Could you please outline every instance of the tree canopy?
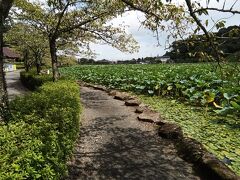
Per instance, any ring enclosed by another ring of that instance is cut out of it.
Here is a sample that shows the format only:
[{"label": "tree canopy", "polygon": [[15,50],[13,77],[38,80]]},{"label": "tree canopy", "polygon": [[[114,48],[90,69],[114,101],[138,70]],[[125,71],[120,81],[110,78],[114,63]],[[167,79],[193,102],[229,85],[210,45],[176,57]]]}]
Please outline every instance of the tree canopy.
[{"label": "tree canopy", "polygon": [[119,14],[120,10],[118,4],[113,1],[112,3],[101,3],[98,1],[84,1],[86,0],[79,1],[75,0],[67,1],[59,1],[49,0],[44,3],[34,1],[33,3],[26,0],[16,0],[16,6],[18,9],[14,11],[18,20],[28,24],[38,29],[48,38],[52,62],[53,78],[55,80],[59,78],[57,55],[57,42],[62,38],[66,42],[72,41],[78,43],[80,47],[88,46],[90,42],[99,43],[107,43],[120,50],[131,52],[135,51],[138,47],[136,42],[131,35],[127,35],[124,30],[118,27],[114,27],[110,24],[108,22]]},{"label": "tree canopy", "polygon": [[[20,52],[21,52],[24,60],[26,70],[28,70],[30,66],[34,64],[37,68],[37,72],[40,73],[43,57],[48,53],[48,39],[39,32],[39,30],[33,27],[26,24],[20,23],[18,23],[13,26],[12,27],[5,36],[5,42],[6,42]],[[32,61],[31,59],[30,57],[32,57]]]},{"label": "tree canopy", "polygon": [[[146,21],[142,22],[144,25],[158,34],[158,31],[169,29],[170,37],[176,39],[174,40],[185,39],[187,36],[192,35],[191,40],[199,38],[193,35],[200,34],[204,34],[201,39],[205,41],[202,41],[209,50],[209,53],[205,53],[205,58],[210,60],[219,62],[223,60],[223,58],[219,42],[215,40],[221,38],[216,36],[218,35],[212,32],[215,29],[219,29],[225,27],[226,21],[221,19],[215,20],[212,19],[209,13],[211,11],[216,11],[219,13],[230,13],[234,15],[239,15],[240,11],[237,7],[237,1],[228,2],[228,4],[226,0],[209,0],[205,1],[189,0],[185,0],[180,2],[175,0],[158,1],[154,0],[149,0],[141,2],[134,0],[120,0],[124,3],[130,8],[140,11],[146,14]],[[214,7],[209,4],[215,2],[219,5]],[[209,28],[210,21],[213,21],[214,26]],[[204,16],[204,21],[202,20],[202,16]],[[227,37],[231,39],[231,36]],[[167,22],[164,21],[167,20]]]},{"label": "tree canopy", "polygon": [[[205,54],[209,54],[211,49],[211,48],[208,47],[206,43],[202,43],[206,40],[204,35],[197,35],[193,36],[189,36],[189,37],[183,40],[178,40],[173,42],[171,46],[171,51],[166,54],[168,55],[177,62],[192,62],[207,61],[209,60],[205,58]],[[215,42],[219,44],[219,51],[222,53],[223,57],[227,57],[232,54],[237,52],[240,51],[240,46],[239,42],[240,38],[240,26],[230,26],[226,28],[221,28],[219,31],[214,33],[214,36],[217,38]]]}]

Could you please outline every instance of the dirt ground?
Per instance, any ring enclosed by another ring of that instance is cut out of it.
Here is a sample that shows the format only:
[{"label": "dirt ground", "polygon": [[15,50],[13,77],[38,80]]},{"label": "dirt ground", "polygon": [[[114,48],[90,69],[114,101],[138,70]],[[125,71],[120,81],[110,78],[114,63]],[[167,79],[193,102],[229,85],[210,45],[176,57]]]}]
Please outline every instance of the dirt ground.
[{"label": "dirt ground", "polygon": [[204,179],[198,176],[193,165],[185,161],[178,156],[173,144],[171,141],[162,138],[157,135],[156,127],[150,124],[138,121],[137,116],[134,112],[136,108],[125,106],[123,101],[116,100],[103,91],[93,89],[86,87],[81,87],[81,99],[84,106],[84,110],[82,118],[82,124],[79,137],[72,160],[69,163],[69,175],[68,179],[146,179],[174,180],[185,179]]}]

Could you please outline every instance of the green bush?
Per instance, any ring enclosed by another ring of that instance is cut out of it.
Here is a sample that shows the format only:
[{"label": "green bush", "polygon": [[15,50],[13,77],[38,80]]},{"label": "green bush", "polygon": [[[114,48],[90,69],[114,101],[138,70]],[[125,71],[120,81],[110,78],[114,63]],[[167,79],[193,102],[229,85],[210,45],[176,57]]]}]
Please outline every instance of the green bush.
[{"label": "green bush", "polygon": [[51,75],[36,75],[36,72],[35,71],[31,71],[27,72],[24,71],[20,73],[20,77],[21,81],[25,87],[26,87],[30,90],[35,90],[42,85],[43,85],[43,83],[50,81],[52,81],[52,79]]},{"label": "green bush", "polygon": [[38,91],[24,97],[17,98],[11,102],[11,110],[13,115],[13,119],[9,121],[7,125],[0,126],[0,179],[58,179],[66,174],[67,169],[66,164],[67,159],[71,153],[79,131],[80,100],[79,93],[79,88],[76,83],[67,81],[60,81],[55,83],[49,82],[40,87]]},{"label": "green bush", "polygon": [[25,179],[27,178],[36,179],[40,177],[49,177],[55,174],[54,169],[52,167],[51,163],[46,163],[46,159],[42,152],[43,144],[42,140],[38,138],[39,136],[39,128],[33,124],[32,125],[22,122],[14,124],[14,123],[7,124],[9,125],[0,126],[0,145],[1,143],[0,150],[0,179]]}]

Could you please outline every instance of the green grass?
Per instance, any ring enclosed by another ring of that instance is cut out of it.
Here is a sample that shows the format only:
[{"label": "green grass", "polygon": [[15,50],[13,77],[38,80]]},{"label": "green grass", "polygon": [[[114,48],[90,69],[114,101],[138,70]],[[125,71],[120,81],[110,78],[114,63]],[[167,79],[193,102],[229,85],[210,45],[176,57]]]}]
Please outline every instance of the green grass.
[{"label": "green grass", "polygon": [[[154,96],[155,97],[143,96],[139,96],[144,103],[149,105],[159,112],[160,112],[162,118],[168,121],[176,123],[180,125],[186,135],[195,139],[203,143],[206,148],[211,152],[217,156],[220,160],[229,159],[231,160],[231,164],[228,165],[229,167],[240,175],[240,137],[240,123],[238,120],[231,116],[223,117],[215,115],[206,111],[206,109],[197,107],[190,106],[170,99],[162,98]],[[235,124],[237,120],[239,124]]]}]

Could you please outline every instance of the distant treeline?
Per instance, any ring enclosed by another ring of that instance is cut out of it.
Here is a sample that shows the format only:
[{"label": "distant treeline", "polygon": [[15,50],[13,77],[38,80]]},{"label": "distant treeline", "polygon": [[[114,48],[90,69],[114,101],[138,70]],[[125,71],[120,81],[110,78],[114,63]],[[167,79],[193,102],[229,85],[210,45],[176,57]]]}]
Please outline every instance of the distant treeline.
[{"label": "distant treeline", "polygon": [[[148,64],[171,63],[194,63],[207,61],[207,57],[202,55],[205,53],[210,55],[211,47],[206,43],[206,39],[205,35],[195,35],[182,40],[178,40],[173,42],[170,48],[170,52],[166,52],[164,56],[148,57],[126,60],[110,61],[105,59],[97,61],[93,59],[82,58],[78,59],[78,64]],[[240,57],[240,26],[230,26],[226,28],[222,28],[217,32],[215,32],[216,41],[219,45],[219,52],[226,58],[230,61],[239,61]]]},{"label": "distant treeline", "polygon": [[[90,64],[88,65],[95,64],[93,65],[102,64],[157,64],[162,63],[161,57],[145,57],[143,58],[138,58],[136,59],[134,58],[130,60],[126,60],[110,61],[105,59],[96,61],[96,60],[93,59],[83,58],[78,59],[78,63],[81,64]],[[166,62],[170,62],[172,61],[168,61]]]}]

